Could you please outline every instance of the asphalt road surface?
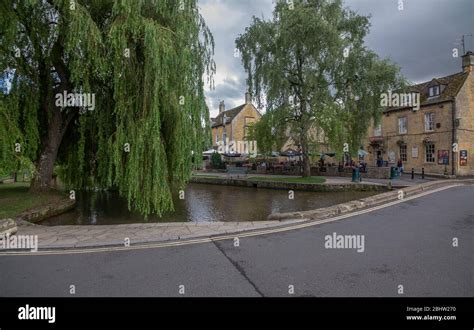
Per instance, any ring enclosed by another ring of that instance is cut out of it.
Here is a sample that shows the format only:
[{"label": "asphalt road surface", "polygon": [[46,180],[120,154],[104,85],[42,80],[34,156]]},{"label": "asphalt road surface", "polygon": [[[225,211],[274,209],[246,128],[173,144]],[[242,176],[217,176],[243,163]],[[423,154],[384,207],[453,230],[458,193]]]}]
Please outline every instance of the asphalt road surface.
[{"label": "asphalt road surface", "polygon": [[[399,296],[400,285],[403,285],[403,296],[429,297],[434,296],[451,297],[474,296],[473,272],[474,264],[474,186],[463,186],[449,189],[385,208],[335,222],[285,232],[242,238],[238,247],[230,240],[173,247],[77,254],[12,256],[0,256],[0,296],[70,296],[71,285],[75,286],[75,296],[290,296],[294,289],[294,296],[329,296],[380,297]],[[325,235],[364,235],[364,252],[359,252],[355,249],[325,249]],[[458,239],[458,247],[453,246],[453,238]]]}]

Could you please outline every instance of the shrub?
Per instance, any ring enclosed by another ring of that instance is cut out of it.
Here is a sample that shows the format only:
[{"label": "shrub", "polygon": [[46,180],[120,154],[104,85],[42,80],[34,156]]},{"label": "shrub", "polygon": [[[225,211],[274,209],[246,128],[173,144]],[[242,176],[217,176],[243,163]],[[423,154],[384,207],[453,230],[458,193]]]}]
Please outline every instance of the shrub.
[{"label": "shrub", "polygon": [[214,169],[218,169],[222,167],[222,162],[220,153],[214,152],[211,157],[211,164]]}]

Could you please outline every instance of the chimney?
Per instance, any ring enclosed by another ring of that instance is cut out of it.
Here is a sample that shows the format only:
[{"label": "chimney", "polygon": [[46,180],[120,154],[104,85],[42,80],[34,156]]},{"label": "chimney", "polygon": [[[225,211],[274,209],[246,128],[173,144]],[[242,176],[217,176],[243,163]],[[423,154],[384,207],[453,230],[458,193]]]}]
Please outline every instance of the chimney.
[{"label": "chimney", "polygon": [[245,95],[245,104],[249,104],[253,103],[251,101],[251,96],[250,92],[246,92]]},{"label": "chimney", "polygon": [[468,73],[466,72],[471,72],[473,71],[474,61],[474,54],[472,51],[468,51],[465,55],[462,56],[462,64],[463,72]]},{"label": "chimney", "polygon": [[224,100],[222,100],[221,102],[220,100],[219,109],[219,114],[225,111],[225,107]]}]

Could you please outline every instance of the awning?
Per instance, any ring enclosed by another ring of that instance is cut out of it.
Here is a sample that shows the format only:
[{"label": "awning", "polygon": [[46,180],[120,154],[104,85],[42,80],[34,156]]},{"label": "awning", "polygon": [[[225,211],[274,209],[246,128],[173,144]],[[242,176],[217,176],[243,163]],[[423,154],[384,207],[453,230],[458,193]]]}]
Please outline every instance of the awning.
[{"label": "awning", "polygon": [[281,156],[292,157],[301,156],[302,154],[298,152],[291,149],[289,149],[281,153]]},{"label": "awning", "polygon": [[379,145],[383,145],[384,143],[384,137],[380,136],[375,136],[377,137],[369,137],[369,144],[375,146]]},{"label": "awning", "polygon": [[212,149],[206,151],[205,152],[204,150],[203,155],[211,155],[215,152],[217,152],[216,150]]}]

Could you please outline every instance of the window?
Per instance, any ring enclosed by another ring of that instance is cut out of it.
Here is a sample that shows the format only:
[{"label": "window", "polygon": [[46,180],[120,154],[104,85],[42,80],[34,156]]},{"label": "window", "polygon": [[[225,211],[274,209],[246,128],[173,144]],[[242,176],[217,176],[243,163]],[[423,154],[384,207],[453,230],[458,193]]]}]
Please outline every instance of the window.
[{"label": "window", "polygon": [[406,144],[404,145],[400,145],[400,150],[399,154],[400,156],[399,158],[403,161],[401,162],[406,162],[407,160],[407,146]]},{"label": "window", "polygon": [[374,136],[378,137],[382,135],[382,131],[381,124],[380,122],[374,129]]},{"label": "window", "polygon": [[216,144],[219,144],[219,134],[217,130],[216,133]]},{"label": "window", "polygon": [[403,117],[398,119],[398,128],[399,134],[406,134],[407,132],[407,118],[405,117]]},{"label": "window", "polygon": [[248,126],[254,123],[255,123],[255,117],[245,117],[244,120],[244,126]]},{"label": "window", "polygon": [[222,138],[223,140],[224,146],[226,143],[227,139],[227,135],[225,131],[224,130]]},{"label": "window", "polygon": [[428,163],[434,163],[435,161],[435,145],[431,143],[425,145],[425,161]]},{"label": "window", "polygon": [[438,96],[440,93],[440,86],[438,85],[434,86],[433,86],[429,88],[429,97],[431,97]]},{"label": "window", "polygon": [[425,131],[433,131],[434,129],[434,113],[429,113],[425,114]]}]

